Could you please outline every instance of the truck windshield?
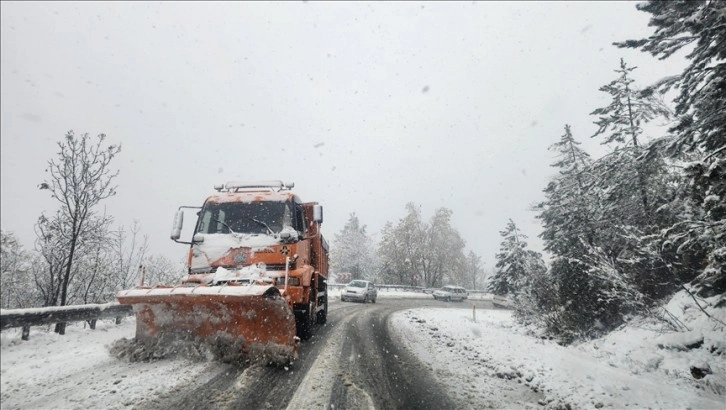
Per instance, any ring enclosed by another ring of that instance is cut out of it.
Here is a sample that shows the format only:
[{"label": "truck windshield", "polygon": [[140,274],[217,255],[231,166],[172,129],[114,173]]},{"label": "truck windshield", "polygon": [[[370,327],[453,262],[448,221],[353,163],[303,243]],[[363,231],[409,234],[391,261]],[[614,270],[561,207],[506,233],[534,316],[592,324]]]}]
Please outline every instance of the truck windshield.
[{"label": "truck windshield", "polygon": [[207,234],[230,233],[230,228],[234,233],[255,234],[270,234],[269,228],[274,233],[278,233],[286,226],[292,226],[292,215],[289,204],[285,202],[254,202],[250,203],[207,203],[201,212],[197,228],[197,233]]}]

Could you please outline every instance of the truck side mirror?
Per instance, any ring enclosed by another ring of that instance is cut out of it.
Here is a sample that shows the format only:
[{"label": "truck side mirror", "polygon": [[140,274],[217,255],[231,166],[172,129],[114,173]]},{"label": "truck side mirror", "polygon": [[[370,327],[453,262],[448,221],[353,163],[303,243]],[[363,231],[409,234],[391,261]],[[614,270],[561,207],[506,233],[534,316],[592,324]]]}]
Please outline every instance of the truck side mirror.
[{"label": "truck side mirror", "polygon": [[180,208],[176,213],[174,219],[173,225],[170,237],[173,240],[177,241],[181,237],[181,233],[183,224],[184,214]]},{"label": "truck side mirror", "polygon": [[314,205],[313,210],[313,218],[314,222],[319,223],[323,223],[323,207],[320,205]]}]

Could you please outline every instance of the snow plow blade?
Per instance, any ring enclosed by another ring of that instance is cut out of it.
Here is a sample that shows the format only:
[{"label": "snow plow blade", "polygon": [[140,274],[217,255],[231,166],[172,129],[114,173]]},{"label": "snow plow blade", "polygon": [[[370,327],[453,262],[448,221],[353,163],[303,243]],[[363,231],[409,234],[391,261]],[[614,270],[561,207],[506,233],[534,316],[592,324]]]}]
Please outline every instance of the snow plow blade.
[{"label": "snow plow blade", "polygon": [[230,285],[165,288],[140,288],[122,291],[117,296],[119,303],[132,305],[137,321],[136,342],[152,347],[169,340],[183,340],[200,341],[212,347],[214,354],[226,362],[239,359],[256,361],[261,360],[271,363],[284,365],[293,362],[298,356],[299,340],[296,336],[296,325],[293,311],[274,286],[259,285],[237,286]]}]

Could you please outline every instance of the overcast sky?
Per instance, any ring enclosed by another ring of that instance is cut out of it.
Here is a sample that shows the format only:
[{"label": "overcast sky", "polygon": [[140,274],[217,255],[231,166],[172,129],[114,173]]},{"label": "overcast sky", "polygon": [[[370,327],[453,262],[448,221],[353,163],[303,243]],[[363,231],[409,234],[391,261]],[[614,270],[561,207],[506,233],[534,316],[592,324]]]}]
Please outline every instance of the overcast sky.
[{"label": "overcast sky", "polygon": [[650,35],[647,14],[637,11],[633,3],[598,2],[366,3],[341,2],[221,3],[163,2],[41,3],[1,2],[0,220],[2,229],[15,233],[26,247],[33,248],[35,223],[42,211],[52,212],[58,207],[46,191],[37,190],[48,161],[57,154],[56,142],[71,128],[77,133],[107,134],[109,143],[122,143],[122,153],[111,165],[119,170],[118,195],[104,202],[117,225],[129,226],[137,219],[150,242],[150,251],[178,260],[187,250],[168,239],[174,212],[179,205],[200,205],[216,183],[242,179],[279,179],[296,182],[296,191],[304,201],[319,201],[325,208],[325,234],[331,240],[354,211],[376,239],[385,221],[395,222],[405,214],[405,202],[416,202],[427,221],[438,206],[452,209],[454,226],[491,269],[508,217],[521,226],[533,249],[541,250],[540,227],[530,206],[543,198],[542,190],[553,172],[547,147],[558,140],[568,122],[585,149],[596,157],[607,151],[589,136],[596,130],[589,112],[608,103],[608,96],[597,89],[612,80],[621,57],[638,67],[633,76],[642,85],[682,71],[682,60],[659,61],[639,51],[616,49],[611,42]]}]

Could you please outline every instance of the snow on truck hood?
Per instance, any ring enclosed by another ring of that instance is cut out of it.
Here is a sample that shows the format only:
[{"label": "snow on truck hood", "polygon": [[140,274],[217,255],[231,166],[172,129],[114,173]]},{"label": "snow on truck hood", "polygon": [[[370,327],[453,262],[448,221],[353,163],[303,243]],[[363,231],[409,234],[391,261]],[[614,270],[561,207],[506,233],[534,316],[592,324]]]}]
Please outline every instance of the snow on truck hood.
[{"label": "snow on truck hood", "polygon": [[223,282],[245,280],[252,282],[257,281],[266,281],[271,282],[271,279],[267,277],[265,264],[245,266],[239,269],[230,270],[223,267],[218,267],[212,278],[212,283],[216,284]]},{"label": "snow on truck hood", "polygon": [[192,254],[191,269],[207,267],[227,254],[233,249],[244,248],[250,248],[252,253],[269,249],[269,247],[279,245],[281,242],[280,238],[275,236],[262,234],[203,234],[204,242],[199,244],[195,244],[192,248]]}]

